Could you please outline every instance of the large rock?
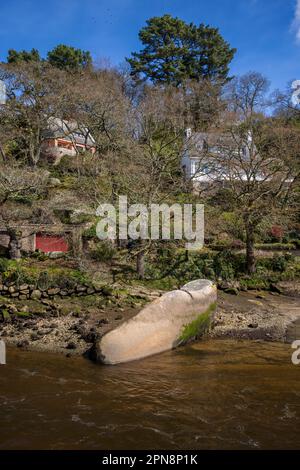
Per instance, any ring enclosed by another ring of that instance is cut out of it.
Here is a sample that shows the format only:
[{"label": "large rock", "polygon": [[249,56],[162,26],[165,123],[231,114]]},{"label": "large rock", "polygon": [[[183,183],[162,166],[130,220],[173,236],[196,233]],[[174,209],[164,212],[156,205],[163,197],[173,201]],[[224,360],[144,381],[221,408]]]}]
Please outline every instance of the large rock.
[{"label": "large rock", "polygon": [[41,298],[42,294],[40,290],[36,289],[32,291],[30,298],[34,300],[39,300]]},{"label": "large rock", "polygon": [[210,280],[198,280],[187,284],[181,289],[167,293],[155,300],[140,311],[136,316],[104,335],[96,345],[96,359],[105,364],[116,364],[131,361],[172,349],[186,342],[199,336],[209,327],[215,310],[217,297],[217,288]]}]

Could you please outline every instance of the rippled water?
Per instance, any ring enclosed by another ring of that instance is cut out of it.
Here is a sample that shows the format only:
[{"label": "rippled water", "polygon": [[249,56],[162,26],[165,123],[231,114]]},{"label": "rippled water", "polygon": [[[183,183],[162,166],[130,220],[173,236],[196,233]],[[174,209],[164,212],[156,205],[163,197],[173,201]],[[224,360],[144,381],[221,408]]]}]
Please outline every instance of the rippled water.
[{"label": "rippled water", "polygon": [[130,364],[112,367],[96,365],[82,358],[67,358],[8,349],[8,364],[0,367],[0,449],[221,449],[300,448],[300,366],[291,365],[291,349],[289,345],[251,342],[209,341],[200,343]]}]

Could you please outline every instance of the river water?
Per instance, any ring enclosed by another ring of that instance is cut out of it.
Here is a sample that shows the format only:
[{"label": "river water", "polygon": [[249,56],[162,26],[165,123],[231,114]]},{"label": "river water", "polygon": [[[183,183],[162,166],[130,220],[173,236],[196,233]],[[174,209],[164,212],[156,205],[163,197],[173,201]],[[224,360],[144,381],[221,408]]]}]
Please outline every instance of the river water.
[{"label": "river water", "polygon": [[202,342],[133,363],[113,367],[97,365],[82,358],[67,358],[59,356],[8,349],[6,366],[0,366],[0,449],[202,449],[287,449],[300,448],[300,367],[291,364],[292,348],[288,345],[274,343],[221,341]]}]

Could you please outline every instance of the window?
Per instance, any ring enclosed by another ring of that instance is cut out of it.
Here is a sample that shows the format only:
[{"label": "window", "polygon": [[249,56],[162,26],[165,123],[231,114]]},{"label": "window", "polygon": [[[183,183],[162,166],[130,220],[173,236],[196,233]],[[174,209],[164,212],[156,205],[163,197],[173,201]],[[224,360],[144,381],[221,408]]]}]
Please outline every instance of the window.
[{"label": "window", "polygon": [[196,175],[199,171],[199,162],[195,161],[192,161],[191,164],[191,176],[192,176]]}]

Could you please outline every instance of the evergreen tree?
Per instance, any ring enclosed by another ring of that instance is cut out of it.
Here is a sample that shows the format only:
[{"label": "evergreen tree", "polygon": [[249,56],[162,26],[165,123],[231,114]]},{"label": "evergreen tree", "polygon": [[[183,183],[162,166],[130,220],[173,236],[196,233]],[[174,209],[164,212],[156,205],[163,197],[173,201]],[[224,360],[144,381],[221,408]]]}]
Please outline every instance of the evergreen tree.
[{"label": "evergreen tree", "polygon": [[19,52],[13,49],[8,50],[7,62],[10,63],[31,62],[38,62],[41,60],[40,55],[38,50],[33,48],[29,51],[24,50],[20,51]]},{"label": "evergreen tree", "polygon": [[71,46],[61,44],[56,46],[53,50],[49,51],[47,55],[47,59],[50,64],[56,67],[61,69],[78,70],[85,69],[91,66],[92,60],[90,52],[75,48]]},{"label": "evergreen tree", "polygon": [[192,23],[188,24],[179,18],[175,18],[170,15],[165,15],[161,17],[153,17],[147,21],[147,25],[139,33],[139,37],[144,47],[141,51],[132,53],[132,58],[127,59],[131,67],[132,76],[148,79],[157,84],[169,84],[178,86],[188,79],[197,80],[204,79],[225,81],[228,79],[229,65],[233,58],[236,51],[221,36],[218,29],[202,24],[198,26]]}]

